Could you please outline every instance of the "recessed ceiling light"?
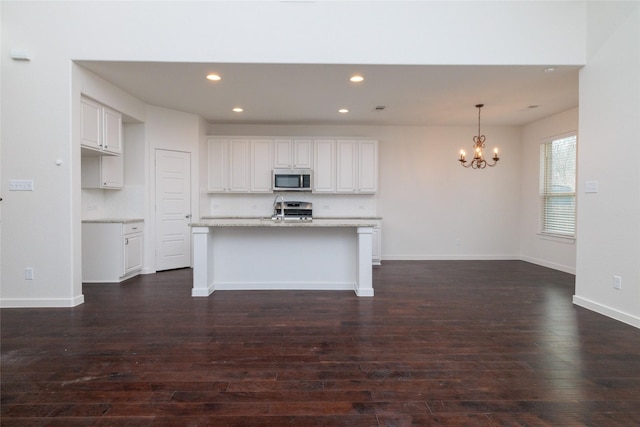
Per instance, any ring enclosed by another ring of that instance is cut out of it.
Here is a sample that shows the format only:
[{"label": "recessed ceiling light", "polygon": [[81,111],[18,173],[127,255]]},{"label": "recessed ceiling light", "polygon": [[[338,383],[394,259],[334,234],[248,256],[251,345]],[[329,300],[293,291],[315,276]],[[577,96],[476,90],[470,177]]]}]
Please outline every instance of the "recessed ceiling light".
[{"label": "recessed ceiling light", "polygon": [[350,77],[350,81],[355,83],[362,82],[364,79],[364,77],[360,75],[354,75]]},{"label": "recessed ceiling light", "polygon": [[206,76],[207,79],[211,81],[220,81],[221,79],[220,75],[212,73]]},{"label": "recessed ceiling light", "polygon": [[345,108],[342,108],[338,110],[338,112],[344,114],[349,112],[349,110]]},{"label": "recessed ceiling light", "polygon": [[234,112],[239,113],[244,111],[243,108],[239,107],[236,107],[231,110]]}]

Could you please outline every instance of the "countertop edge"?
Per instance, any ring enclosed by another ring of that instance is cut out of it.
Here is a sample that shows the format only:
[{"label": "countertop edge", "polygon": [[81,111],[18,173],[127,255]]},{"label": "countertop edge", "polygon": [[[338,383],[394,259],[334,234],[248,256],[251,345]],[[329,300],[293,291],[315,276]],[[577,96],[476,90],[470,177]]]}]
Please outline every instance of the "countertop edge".
[{"label": "countertop edge", "polygon": [[[341,221],[347,220],[351,221],[355,220],[374,221],[378,221],[383,219],[383,217],[375,216],[367,216],[333,217],[318,217],[314,216],[312,220],[331,221]],[[203,216],[199,219],[202,220],[261,220],[267,217],[265,216]]]},{"label": "countertop edge", "polygon": [[268,218],[247,218],[245,219],[207,219],[189,224],[191,228],[198,227],[296,227],[300,228],[342,227],[350,227],[354,228],[363,227],[376,227],[374,220],[366,221],[361,219],[348,222],[344,220],[332,221],[314,219],[313,221],[288,221],[282,222],[278,221],[274,221]]},{"label": "countertop edge", "polygon": [[98,218],[96,219],[84,219],[83,218],[82,223],[121,223],[125,224],[139,222],[144,222],[144,219],[140,218]]}]

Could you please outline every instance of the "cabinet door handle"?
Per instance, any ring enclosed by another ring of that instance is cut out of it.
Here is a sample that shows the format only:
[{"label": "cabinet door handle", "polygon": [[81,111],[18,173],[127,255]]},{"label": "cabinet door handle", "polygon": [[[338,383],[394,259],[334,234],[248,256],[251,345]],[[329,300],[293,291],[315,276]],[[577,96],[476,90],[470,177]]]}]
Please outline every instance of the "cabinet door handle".
[{"label": "cabinet door handle", "polygon": [[191,214],[187,214],[186,213],[185,218],[189,219],[187,218],[191,218]]},{"label": "cabinet door handle", "polygon": [[129,241],[128,238],[125,238],[125,245],[128,245]]}]

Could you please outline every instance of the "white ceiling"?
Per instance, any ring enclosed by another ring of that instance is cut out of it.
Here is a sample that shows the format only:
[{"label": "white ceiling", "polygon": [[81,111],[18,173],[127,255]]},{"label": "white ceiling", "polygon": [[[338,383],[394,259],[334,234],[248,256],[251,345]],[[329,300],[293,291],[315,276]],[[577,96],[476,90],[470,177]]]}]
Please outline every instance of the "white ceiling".
[{"label": "white ceiling", "polygon": [[[282,64],[177,63],[78,61],[81,65],[147,103],[199,115],[211,123],[228,124],[327,124],[358,125],[468,125],[477,124],[476,104],[483,103],[482,124],[493,125],[519,126],[574,107],[578,105],[578,66],[556,66],[554,72],[546,72],[543,66],[456,66],[382,65]],[[366,79],[360,84],[350,83],[349,76],[360,73]],[[218,82],[206,81],[205,76],[213,71],[223,78]],[[245,112],[235,114],[231,108],[241,106]],[[339,108],[349,108],[348,114],[337,113]],[[385,106],[383,111],[377,111],[376,106]]]}]

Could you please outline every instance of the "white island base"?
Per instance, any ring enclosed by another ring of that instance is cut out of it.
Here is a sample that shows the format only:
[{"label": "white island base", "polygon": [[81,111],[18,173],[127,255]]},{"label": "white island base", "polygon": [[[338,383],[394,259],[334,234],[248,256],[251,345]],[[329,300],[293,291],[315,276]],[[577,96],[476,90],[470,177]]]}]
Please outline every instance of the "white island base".
[{"label": "white island base", "polygon": [[212,221],[208,223],[192,224],[194,259],[194,267],[192,297],[207,297],[216,290],[353,290],[359,297],[372,297],[374,293],[372,283],[372,239],[373,227],[354,225],[325,226],[311,223],[276,223],[260,221],[256,223],[229,223]]}]

